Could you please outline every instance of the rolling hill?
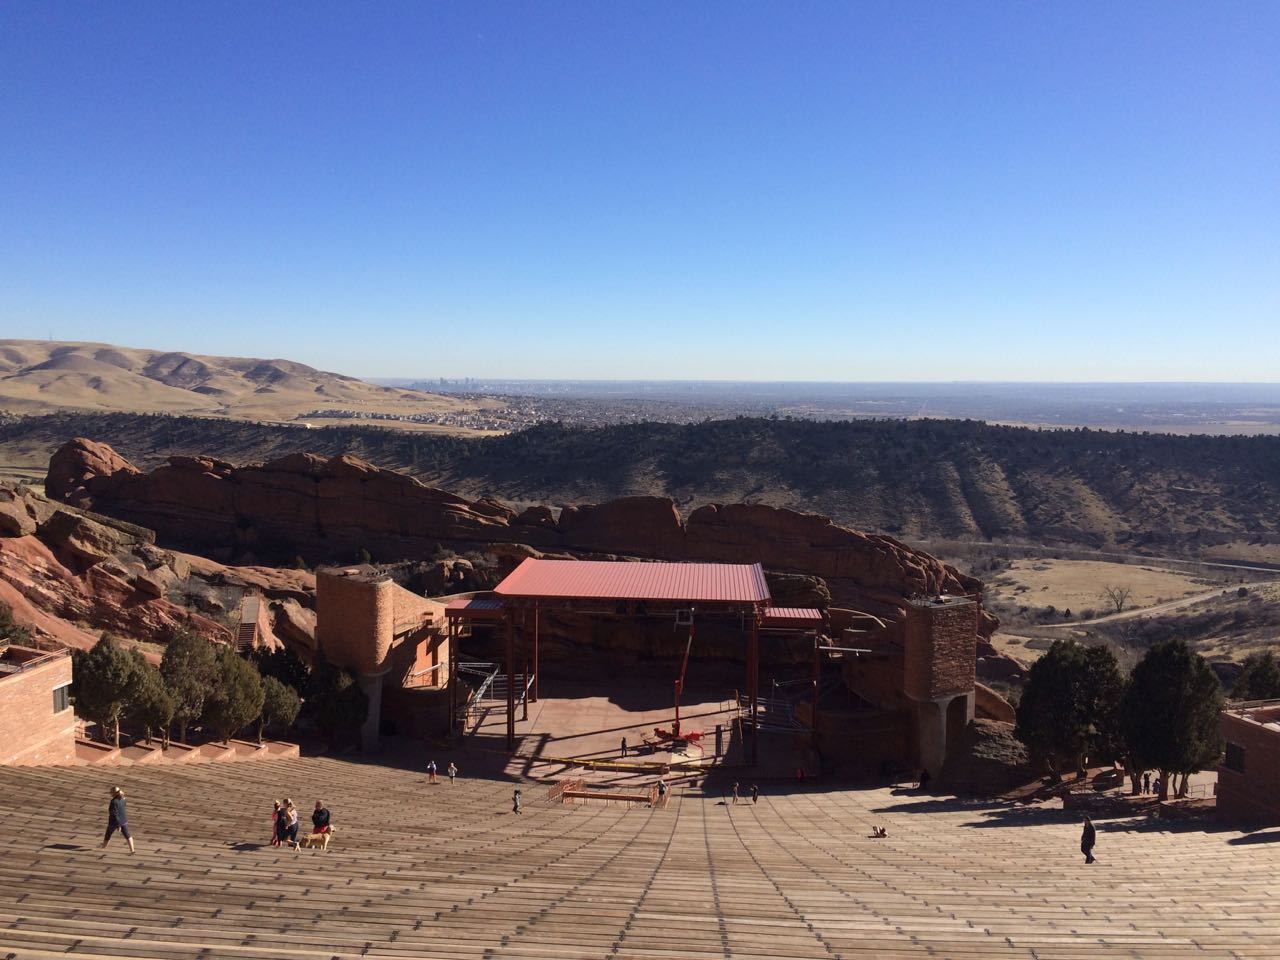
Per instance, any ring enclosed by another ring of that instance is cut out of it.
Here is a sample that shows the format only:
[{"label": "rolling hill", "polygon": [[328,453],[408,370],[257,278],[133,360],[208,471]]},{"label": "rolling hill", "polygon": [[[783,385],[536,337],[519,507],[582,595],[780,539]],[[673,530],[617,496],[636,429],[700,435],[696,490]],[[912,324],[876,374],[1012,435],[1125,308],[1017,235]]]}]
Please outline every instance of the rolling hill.
[{"label": "rolling hill", "polygon": [[0,339],[0,408],[16,413],[37,414],[55,410],[179,414],[277,422],[290,422],[322,410],[331,424],[334,413],[345,411],[366,415],[389,414],[404,416],[475,408],[470,401],[413,390],[380,386],[287,360],[204,356],[121,347],[104,344]]},{"label": "rolling hill", "polygon": [[360,425],[312,429],[182,417],[62,414],[0,422],[0,461],[39,469],[58,446],[77,435],[106,442],[140,467],[151,468],[171,454],[210,455],[238,463],[266,460],[296,452],[350,453],[471,498],[490,494],[518,504],[591,502],[635,494],[670,496],[684,511],[707,502],[752,501],[830,516],[844,525],[907,539],[1002,540],[1248,562],[1280,563],[1280,438],[1180,436],[1082,430],[1056,431],[996,426],[973,421],[885,421],[823,422],[744,418],[683,425],[651,423],[591,428],[546,424],[503,436],[472,438],[414,434]]}]

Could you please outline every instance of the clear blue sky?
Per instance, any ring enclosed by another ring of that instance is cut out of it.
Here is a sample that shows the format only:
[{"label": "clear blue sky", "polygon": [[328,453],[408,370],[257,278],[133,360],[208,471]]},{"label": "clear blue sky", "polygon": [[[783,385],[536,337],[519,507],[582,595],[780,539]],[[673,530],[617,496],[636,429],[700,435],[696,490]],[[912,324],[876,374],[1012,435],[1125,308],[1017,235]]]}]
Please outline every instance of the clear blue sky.
[{"label": "clear blue sky", "polygon": [[489,3],[108,3],[12,1],[0,4],[0,337],[87,339],[204,353],[286,357],[357,375],[868,380],[1280,380],[1280,2]]}]

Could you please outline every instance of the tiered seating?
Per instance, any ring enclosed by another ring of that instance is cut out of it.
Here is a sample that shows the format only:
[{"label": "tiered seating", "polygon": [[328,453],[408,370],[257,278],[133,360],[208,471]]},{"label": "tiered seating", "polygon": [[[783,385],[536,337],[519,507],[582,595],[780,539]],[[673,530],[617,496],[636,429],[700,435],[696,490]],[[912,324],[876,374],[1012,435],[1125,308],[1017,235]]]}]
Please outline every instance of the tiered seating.
[{"label": "tiered seating", "polygon": [[[1275,898],[1277,847],[1236,832],[1185,826],[1167,830],[1134,821],[1100,823],[1097,865],[1085,867],[1077,850],[1079,826],[1060,812],[931,799],[884,790],[788,792],[766,785],[759,804],[722,805],[720,791],[676,787],[665,811],[634,805],[568,805],[548,801],[545,786],[526,784],[523,815],[511,814],[511,780],[466,778],[429,786],[424,772],[328,758],[301,758],[244,764],[0,769],[5,848],[0,858],[0,957],[36,960],[52,956],[173,958],[607,958],[1011,957],[1068,960],[1102,957],[1269,958],[1280,956],[1280,902]],[[271,798],[292,796],[305,822],[317,797],[332,809],[338,837],[325,853],[267,847]],[[138,853],[131,856],[119,838],[100,851],[109,786],[119,781],[126,790]],[[869,839],[872,824],[887,826],[888,839]]]}]

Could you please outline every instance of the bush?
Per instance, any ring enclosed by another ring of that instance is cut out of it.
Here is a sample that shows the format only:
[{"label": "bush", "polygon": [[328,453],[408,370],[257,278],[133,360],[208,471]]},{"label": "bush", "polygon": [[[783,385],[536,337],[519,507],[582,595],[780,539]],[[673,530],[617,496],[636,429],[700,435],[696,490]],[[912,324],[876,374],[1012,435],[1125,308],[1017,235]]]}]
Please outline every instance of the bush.
[{"label": "bush", "polygon": [[17,644],[22,644],[30,639],[31,633],[29,629],[16,623],[13,618],[11,606],[0,601],[0,639],[5,639]]}]

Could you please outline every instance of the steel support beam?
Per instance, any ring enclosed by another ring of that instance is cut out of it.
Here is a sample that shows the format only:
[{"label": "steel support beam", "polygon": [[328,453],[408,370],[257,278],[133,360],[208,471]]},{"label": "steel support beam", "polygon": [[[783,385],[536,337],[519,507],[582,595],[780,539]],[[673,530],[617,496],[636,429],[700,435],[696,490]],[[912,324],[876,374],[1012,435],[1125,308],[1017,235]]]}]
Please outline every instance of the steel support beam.
[{"label": "steel support beam", "polygon": [[506,661],[505,665],[507,694],[506,731],[507,748],[508,752],[514,752],[515,742],[514,683],[515,655],[515,625],[509,610],[504,615],[506,634]]}]

